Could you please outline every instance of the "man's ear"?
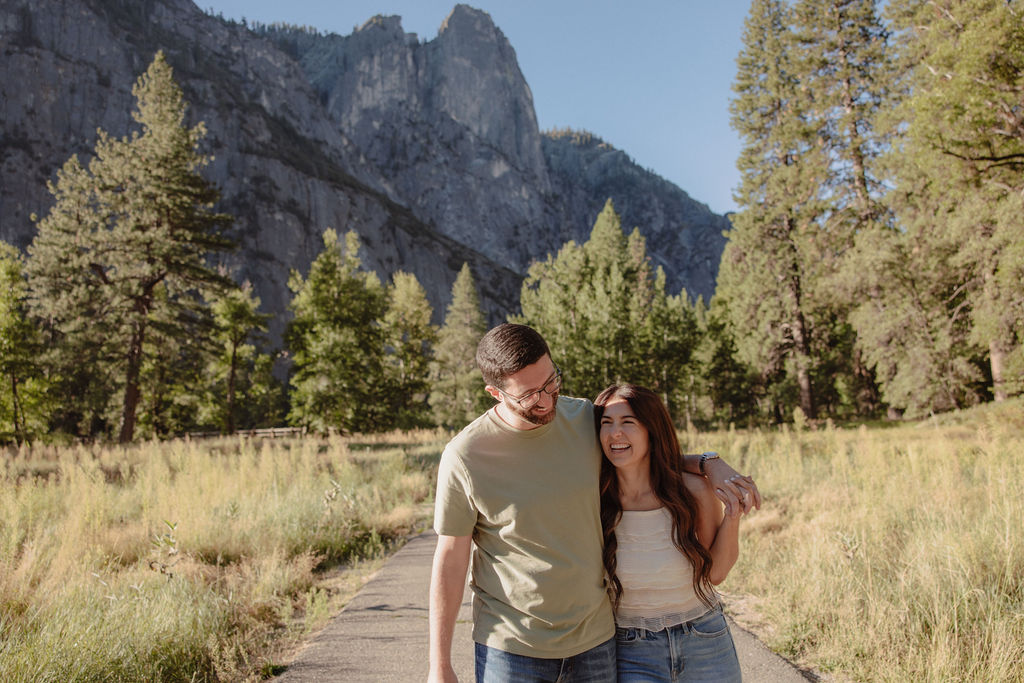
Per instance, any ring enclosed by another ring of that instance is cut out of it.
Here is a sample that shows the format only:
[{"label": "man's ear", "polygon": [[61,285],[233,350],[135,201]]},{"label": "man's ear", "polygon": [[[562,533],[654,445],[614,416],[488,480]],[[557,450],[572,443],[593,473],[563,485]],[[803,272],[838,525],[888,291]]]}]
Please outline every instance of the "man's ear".
[{"label": "man's ear", "polygon": [[485,390],[497,401],[501,402],[501,395],[498,389],[492,385],[486,385]]}]

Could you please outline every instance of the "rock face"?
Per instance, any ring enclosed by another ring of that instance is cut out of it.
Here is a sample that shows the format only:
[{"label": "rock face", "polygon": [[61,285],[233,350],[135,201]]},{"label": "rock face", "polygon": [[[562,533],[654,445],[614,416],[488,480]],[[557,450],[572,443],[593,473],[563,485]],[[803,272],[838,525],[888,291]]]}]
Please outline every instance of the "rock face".
[{"label": "rock face", "polygon": [[707,303],[714,291],[719,262],[726,240],[724,232],[731,227],[727,218],[714,213],[704,204],[694,201],[680,188],[635,164],[625,153],[610,146],[591,134],[570,131],[548,133],[543,138],[542,143],[551,181],[559,197],[560,224],[567,227],[569,236],[578,241],[587,237],[592,227],[595,207],[599,210],[607,198],[611,197],[627,232],[637,226],[646,239],[648,254],[655,266],[664,267],[669,291],[674,293],[684,288],[693,300],[701,295]]},{"label": "rock face", "polygon": [[24,248],[35,234],[30,214],[44,215],[52,203],[45,184],[70,155],[88,156],[100,127],[118,138],[133,129],[131,86],[159,49],[163,50],[186,94],[191,122],[203,120],[208,128],[205,151],[215,158],[204,174],[222,189],[221,209],[237,217],[231,235],[240,248],[225,259],[239,278],[252,280],[267,312],[275,314],[272,335],[278,338],[288,317],[287,277],[292,268],[304,273],[320,249],[323,229],[357,230],[363,242],[362,262],[385,278],[399,269],[417,274],[440,320],[462,263],[469,262],[492,323],[517,310],[520,281],[530,262],[558,249],[568,239],[584,240],[607,197],[612,197],[626,227],[639,226],[654,261],[665,268],[672,290],[711,295],[727,222],[671,184],[633,164],[626,155],[586,135],[541,135],[530,91],[518,67],[514,50],[486,13],[458,4],[433,40],[423,42],[402,30],[399,17],[374,17],[348,37],[266,28],[256,31],[206,15],[188,0],[3,0],[0,11],[0,238]]}]

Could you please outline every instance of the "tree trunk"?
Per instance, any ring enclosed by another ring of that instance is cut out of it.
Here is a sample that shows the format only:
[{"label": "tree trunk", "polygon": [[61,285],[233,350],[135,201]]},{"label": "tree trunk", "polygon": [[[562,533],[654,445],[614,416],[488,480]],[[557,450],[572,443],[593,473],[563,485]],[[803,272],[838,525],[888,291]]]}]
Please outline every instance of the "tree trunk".
[{"label": "tree trunk", "polygon": [[[806,319],[801,309],[802,294],[798,275],[794,273],[790,282],[794,319],[791,330],[793,341],[797,379],[800,395],[800,407],[807,419],[816,419],[817,417],[810,372],[812,361]],[[794,262],[794,272],[798,268]]]},{"label": "tree trunk", "polygon": [[993,396],[995,401],[1003,401],[1007,399],[1008,395],[1005,384],[1004,371],[1007,352],[998,342],[993,340],[989,343],[990,362],[993,385]]},{"label": "tree trunk", "polygon": [[10,377],[11,381],[12,399],[13,424],[16,441],[19,446],[23,444],[26,440],[26,433],[24,412],[21,406],[17,387],[18,383],[16,375],[13,372]]},{"label": "tree trunk", "polygon": [[861,350],[855,344],[853,352],[852,366],[858,385],[856,392],[856,403],[859,414],[863,416],[873,415],[878,412],[881,400],[872,370],[865,364]]},{"label": "tree trunk", "polygon": [[237,355],[237,345],[232,345],[227,391],[227,411],[225,425],[227,434],[233,434],[235,430],[234,414],[235,394]]},{"label": "tree trunk", "polygon": [[806,417],[813,420],[817,418],[816,409],[809,369],[810,359],[807,355],[798,355],[796,360],[797,372],[797,380],[800,396],[800,407]]},{"label": "tree trunk", "polygon": [[141,394],[139,380],[142,358],[142,351],[145,329],[145,323],[139,320],[135,325],[135,329],[130,340],[127,358],[126,383],[123,400],[121,427],[119,438],[119,443],[128,443],[133,440],[136,423],[136,413]]}]

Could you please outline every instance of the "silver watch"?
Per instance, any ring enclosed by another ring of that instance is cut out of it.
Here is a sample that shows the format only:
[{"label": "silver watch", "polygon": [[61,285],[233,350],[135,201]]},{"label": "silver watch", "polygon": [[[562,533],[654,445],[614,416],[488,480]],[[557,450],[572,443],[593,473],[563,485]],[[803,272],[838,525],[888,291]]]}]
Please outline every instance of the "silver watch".
[{"label": "silver watch", "polygon": [[699,462],[699,470],[701,475],[706,476],[705,465],[706,461],[719,458],[719,454],[716,452],[703,452],[700,457]]}]

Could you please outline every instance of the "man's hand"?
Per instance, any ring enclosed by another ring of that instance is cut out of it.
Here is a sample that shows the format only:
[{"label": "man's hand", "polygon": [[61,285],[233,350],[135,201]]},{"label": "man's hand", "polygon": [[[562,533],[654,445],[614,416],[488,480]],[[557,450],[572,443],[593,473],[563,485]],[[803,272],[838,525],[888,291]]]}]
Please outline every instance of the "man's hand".
[{"label": "man's hand", "polygon": [[428,677],[428,683],[458,683],[457,677],[450,663],[445,670],[435,671],[435,666],[431,665],[430,671]]},{"label": "man's hand", "polygon": [[713,487],[716,495],[726,505],[726,514],[745,513],[754,508],[761,509],[761,496],[754,480],[749,476],[740,474],[729,465],[721,457],[706,461],[705,468],[706,476]]}]

